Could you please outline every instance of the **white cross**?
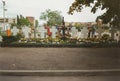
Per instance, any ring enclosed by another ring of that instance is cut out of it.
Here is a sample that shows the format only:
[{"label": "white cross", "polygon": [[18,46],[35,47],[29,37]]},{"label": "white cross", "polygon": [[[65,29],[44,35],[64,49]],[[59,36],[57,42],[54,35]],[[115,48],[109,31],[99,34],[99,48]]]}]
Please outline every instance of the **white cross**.
[{"label": "white cross", "polygon": [[14,36],[18,34],[17,33],[19,32],[19,29],[16,28],[18,27],[13,27],[13,29],[11,30]]},{"label": "white cross", "polygon": [[46,36],[47,31],[44,27],[40,27],[39,29],[40,35],[41,38],[45,38]]},{"label": "white cross", "polygon": [[52,38],[56,38],[56,35],[57,31],[56,27],[52,27],[51,31],[52,33]]}]

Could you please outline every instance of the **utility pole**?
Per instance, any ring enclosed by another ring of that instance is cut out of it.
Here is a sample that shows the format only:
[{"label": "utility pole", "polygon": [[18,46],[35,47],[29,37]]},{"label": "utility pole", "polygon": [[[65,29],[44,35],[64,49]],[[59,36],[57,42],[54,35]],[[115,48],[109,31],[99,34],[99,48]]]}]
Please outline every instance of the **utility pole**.
[{"label": "utility pole", "polygon": [[2,0],[3,4],[3,28],[5,32],[5,19],[6,21],[5,16],[5,10],[6,12],[5,5],[5,0]]}]

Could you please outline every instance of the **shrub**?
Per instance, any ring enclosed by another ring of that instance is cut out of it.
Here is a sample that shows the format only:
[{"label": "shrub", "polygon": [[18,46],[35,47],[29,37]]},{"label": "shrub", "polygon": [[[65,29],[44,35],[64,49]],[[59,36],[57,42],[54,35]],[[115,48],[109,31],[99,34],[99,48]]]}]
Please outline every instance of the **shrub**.
[{"label": "shrub", "polygon": [[15,36],[2,36],[3,38],[3,42],[5,43],[9,43],[16,42],[21,39],[19,38],[21,37],[19,34]]},{"label": "shrub", "polygon": [[1,47],[26,47],[24,48],[28,47],[26,48],[37,47],[41,47],[48,48],[52,47],[53,49],[53,47],[60,48],[67,48],[65,47],[70,48],[106,48],[111,47],[109,48],[114,47],[120,47],[120,43],[104,43],[106,42],[102,43],[89,43],[75,44],[66,44],[64,41],[64,44],[48,44],[34,43],[20,43],[15,42],[11,43],[1,43]]},{"label": "shrub", "polygon": [[108,34],[104,34],[102,37],[102,40],[109,41],[111,39],[109,35]]}]

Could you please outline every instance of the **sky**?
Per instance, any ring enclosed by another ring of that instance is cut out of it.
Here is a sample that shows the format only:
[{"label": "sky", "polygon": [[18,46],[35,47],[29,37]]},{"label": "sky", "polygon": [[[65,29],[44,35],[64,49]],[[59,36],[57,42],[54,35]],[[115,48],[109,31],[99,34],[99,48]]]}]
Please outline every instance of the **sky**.
[{"label": "sky", "polygon": [[[73,0],[5,0],[6,2],[6,9],[7,9],[6,13],[6,17],[16,17],[17,13],[18,15],[21,14],[24,16],[32,16],[36,18],[34,19],[38,19],[40,24],[44,23],[43,21],[39,19],[39,18],[41,14],[41,12],[43,12],[47,9],[56,10],[61,11],[61,15],[64,16],[66,22],[94,22],[97,16],[98,16],[104,13],[105,11],[98,10],[96,14],[91,13],[90,10],[92,8],[87,8],[83,9],[81,13],[77,13],[76,11],[73,15],[70,15],[67,13],[71,4],[75,1]],[[0,17],[3,17],[2,4],[2,0],[0,0]]]}]

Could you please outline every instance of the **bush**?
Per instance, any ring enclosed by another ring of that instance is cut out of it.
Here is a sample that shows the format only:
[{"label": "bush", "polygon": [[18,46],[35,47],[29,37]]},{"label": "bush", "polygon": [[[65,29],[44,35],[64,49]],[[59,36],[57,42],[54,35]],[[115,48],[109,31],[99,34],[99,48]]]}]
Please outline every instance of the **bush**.
[{"label": "bush", "polygon": [[111,39],[109,35],[108,34],[104,34],[102,37],[102,40],[109,41]]},{"label": "bush", "polygon": [[19,34],[15,36],[2,36],[3,38],[3,43],[9,43],[16,42],[21,39],[19,38],[21,37]]},{"label": "bush", "polygon": [[19,43],[15,42],[13,43],[1,43],[1,47],[22,47],[29,48],[34,47],[38,47],[42,48],[40,47],[47,48],[52,48],[50,47],[54,48],[52,47],[57,48],[67,48],[65,47],[70,48],[109,48],[113,47],[111,48],[116,47],[120,47],[120,43],[89,43],[75,44],[48,44],[34,43]]}]

